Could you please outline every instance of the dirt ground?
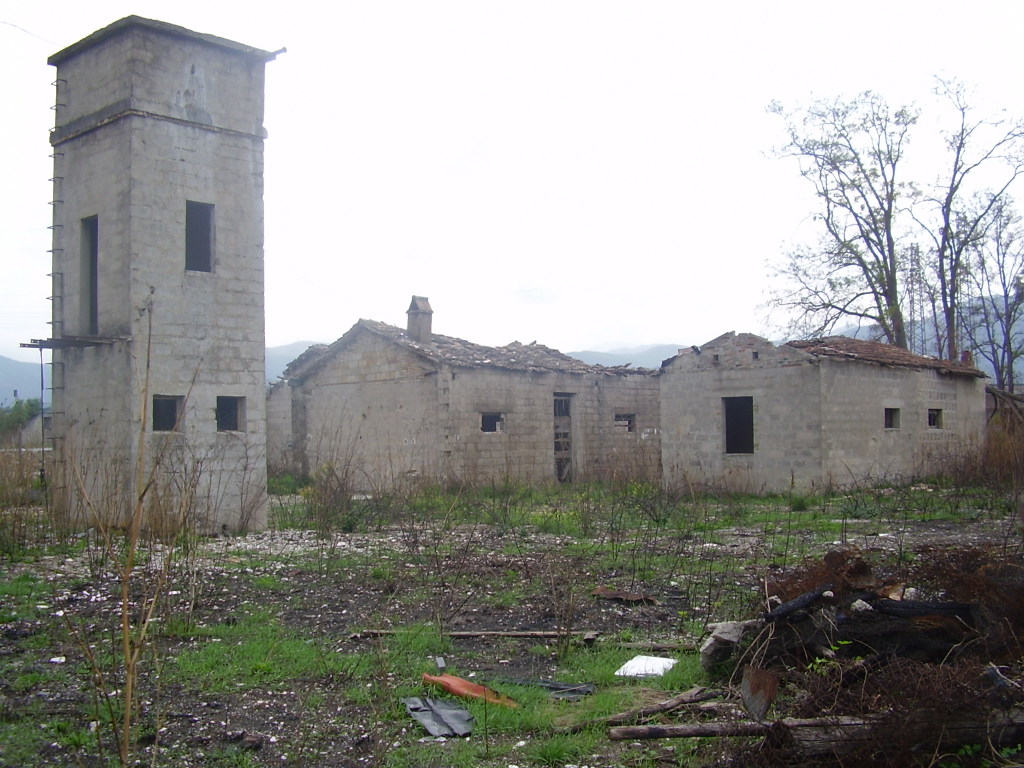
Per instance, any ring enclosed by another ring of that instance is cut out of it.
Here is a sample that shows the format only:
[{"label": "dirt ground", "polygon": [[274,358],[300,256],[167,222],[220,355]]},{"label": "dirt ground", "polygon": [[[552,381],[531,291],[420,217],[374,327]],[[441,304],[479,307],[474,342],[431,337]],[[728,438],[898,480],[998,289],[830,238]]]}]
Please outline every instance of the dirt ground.
[{"label": "dirt ground", "polygon": [[[435,621],[443,613],[447,632],[550,632],[570,622],[572,633],[594,632],[600,640],[633,638],[695,648],[694,622],[715,617],[697,591],[672,578],[638,578],[636,573],[602,569],[600,561],[570,547],[571,539],[548,534],[510,535],[480,526],[459,532],[465,546],[445,535],[448,548],[442,556],[427,529],[417,530],[415,543],[404,530],[339,535],[328,545],[309,531],[281,531],[205,541],[166,589],[170,606],[194,627],[229,624],[256,605],[333,653],[372,653],[390,642],[388,634],[359,633]],[[175,656],[210,639],[185,632],[156,638],[160,654],[146,656],[141,668],[142,764],[193,766],[303,765],[327,768],[385,764],[390,748],[426,737],[416,724],[394,716],[394,681],[386,670],[369,682],[378,705],[353,704],[350,681],[338,678],[295,680],[292,685],[209,693],[161,680],[161,669],[150,659]],[[48,591],[34,596],[34,616],[0,624],[0,660],[23,675],[38,671],[40,683],[15,686],[10,676],[0,682],[0,720],[15,724],[29,710],[41,718],[81,718],[97,688],[75,674],[56,681],[47,672],[55,667],[87,669],[85,637],[97,652],[113,639],[119,612],[119,581],[94,548],[72,554],[43,557],[30,562],[0,564],[9,579],[27,572],[44,578]],[[557,667],[557,637],[454,637],[447,656],[479,680],[554,677]],[[894,553],[951,548],[1005,548],[1015,543],[1004,522],[983,521],[976,524],[922,523],[850,538],[865,557],[892,563]],[[714,544],[718,557],[735,559],[737,566],[726,571],[732,606],[756,606],[764,571],[781,567],[755,555],[764,545],[762,530],[733,528]],[[654,745],[640,750],[608,743],[587,759],[590,766],[675,764],[671,746]],[[66,739],[56,739],[35,754],[36,766],[106,766],[92,743],[69,747]],[[651,599],[603,600],[590,594],[600,584]],[[423,568],[448,580],[442,597],[424,586]],[[446,765],[444,754],[434,751],[418,765]],[[0,766],[14,766],[6,757],[0,741]],[[422,557],[415,562],[406,556],[414,549]],[[517,588],[527,582],[540,586],[532,590]]]}]

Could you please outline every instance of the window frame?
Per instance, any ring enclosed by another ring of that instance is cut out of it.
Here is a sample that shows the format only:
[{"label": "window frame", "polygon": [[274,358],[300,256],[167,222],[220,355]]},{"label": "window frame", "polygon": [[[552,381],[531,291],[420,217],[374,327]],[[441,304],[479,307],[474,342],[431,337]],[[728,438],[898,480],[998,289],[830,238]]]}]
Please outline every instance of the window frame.
[{"label": "window frame", "polygon": [[614,413],[613,422],[615,429],[627,433],[634,433],[636,430],[636,413]]}]

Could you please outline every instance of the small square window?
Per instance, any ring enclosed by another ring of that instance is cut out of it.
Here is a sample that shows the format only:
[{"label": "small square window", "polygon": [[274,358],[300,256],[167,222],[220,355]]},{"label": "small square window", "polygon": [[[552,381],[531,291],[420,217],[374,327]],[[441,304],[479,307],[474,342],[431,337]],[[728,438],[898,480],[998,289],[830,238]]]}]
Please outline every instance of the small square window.
[{"label": "small square window", "polygon": [[184,398],[180,396],[154,395],[152,403],[152,431],[175,431],[179,428],[184,406]]},{"label": "small square window", "polygon": [[218,431],[245,431],[245,397],[218,396],[216,402],[216,419]]},{"label": "small square window", "polygon": [[636,426],[636,414],[615,414],[614,419],[614,425],[616,430],[630,433],[635,432]]},{"label": "small square window", "polygon": [[928,409],[927,416],[927,423],[929,428],[940,429],[943,427],[943,414],[942,409]]},{"label": "small square window", "polygon": [[487,433],[503,432],[503,414],[499,413],[481,413],[481,431]]},{"label": "small square window", "polygon": [[896,408],[884,408],[884,428],[895,430],[900,428],[900,409]]}]

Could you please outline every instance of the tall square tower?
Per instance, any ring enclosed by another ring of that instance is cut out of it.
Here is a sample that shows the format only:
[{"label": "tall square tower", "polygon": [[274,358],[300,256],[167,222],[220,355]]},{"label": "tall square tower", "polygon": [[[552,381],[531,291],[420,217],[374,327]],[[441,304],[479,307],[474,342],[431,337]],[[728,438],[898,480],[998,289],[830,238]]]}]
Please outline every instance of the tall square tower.
[{"label": "tall square tower", "polygon": [[272,53],[161,22],[131,16],[126,17],[49,57],[56,69],[56,124],[51,136],[54,160],[53,241],[53,338],[42,343],[53,348],[53,432],[55,465],[50,473],[54,505],[68,514],[122,518],[143,506],[148,525],[196,524],[201,530],[243,530],[263,527],[266,516],[263,229],[264,69]]}]

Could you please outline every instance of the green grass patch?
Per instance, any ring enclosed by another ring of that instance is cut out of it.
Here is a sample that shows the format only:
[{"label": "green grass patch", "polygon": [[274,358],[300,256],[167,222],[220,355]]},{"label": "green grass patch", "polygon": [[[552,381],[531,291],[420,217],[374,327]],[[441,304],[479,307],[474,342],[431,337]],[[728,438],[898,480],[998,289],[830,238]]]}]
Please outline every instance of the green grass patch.
[{"label": "green grass patch", "polygon": [[291,680],[335,676],[345,679],[367,672],[367,661],[363,656],[336,653],[315,639],[305,638],[281,625],[278,621],[266,613],[256,611],[231,624],[219,624],[204,628],[209,638],[199,649],[183,651],[173,662],[173,675],[181,681],[211,692],[225,692],[261,686],[276,686]]}]

